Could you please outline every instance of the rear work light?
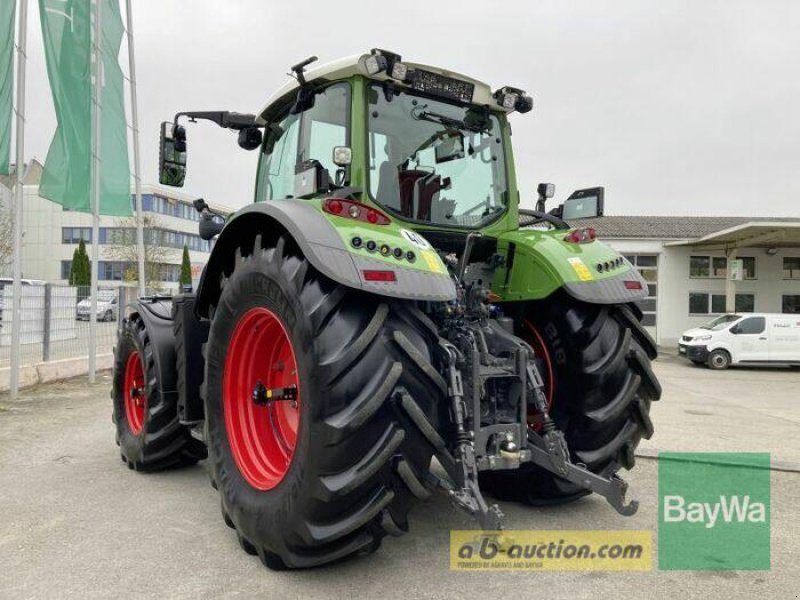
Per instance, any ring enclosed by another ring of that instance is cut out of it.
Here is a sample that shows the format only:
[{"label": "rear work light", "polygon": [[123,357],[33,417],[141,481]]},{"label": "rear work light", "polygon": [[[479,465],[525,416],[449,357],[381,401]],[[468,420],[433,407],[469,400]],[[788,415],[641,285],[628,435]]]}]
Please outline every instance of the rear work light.
[{"label": "rear work light", "polygon": [[596,229],[589,227],[571,230],[564,238],[564,241],[571,243],[578,243],[576,244],[593,242],[597,237]]},{"label": "rear work light", "polygon": [[337,216],[349,218],[377,225],[387,225],[391,222],[388,216],[377,210],[364,204],[350,200],[334,198],[328,198],[323,201],[322,207],[325,212]]},{"label": "rear work light", "polygon": [[363,270],[362,274],[365,281],[382,282],[396,282],[396,276],[395,271],[389,270]]}]

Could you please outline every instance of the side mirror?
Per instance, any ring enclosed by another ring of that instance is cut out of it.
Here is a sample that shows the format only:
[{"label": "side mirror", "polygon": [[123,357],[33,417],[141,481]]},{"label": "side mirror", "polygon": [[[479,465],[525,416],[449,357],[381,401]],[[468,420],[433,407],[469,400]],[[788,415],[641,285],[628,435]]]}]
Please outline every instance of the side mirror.
[{"label": "side mirror", "polygon": [[602,187],[574,191],[567,200],[562,204],[560,217],[565,220],[600,217],[604,214],[604,188]]},{"label": "side mirror", "polygon": [[738,324],[733,326],[729,329],[730,333],[734,334],[738,334],[741,333],[741,330]]},{"label": "side mirror", "polygon": [[186,138],[185,129],[168,121],[161,123],[159,155],[159,184],[175,187],[183,187],[186,173]]}]

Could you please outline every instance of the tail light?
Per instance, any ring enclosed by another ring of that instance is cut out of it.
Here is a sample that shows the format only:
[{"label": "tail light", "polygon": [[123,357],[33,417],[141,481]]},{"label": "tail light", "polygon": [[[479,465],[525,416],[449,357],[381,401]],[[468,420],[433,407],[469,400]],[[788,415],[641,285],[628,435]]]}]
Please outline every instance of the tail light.
[{"label": "tail light", "polygon": [[593,242],[597,237],[596,230],[592,227],[575,229],[571,231],[564,237],[564,241],[577,244]]},{"label": "tail light", "polygon": [[380,211],[361,203],[350,200],[335,198],[328,198],[323,201],[322,207],[325,212],[337,216],[349,218],[377,225],[387,225],[391,222],[388,216]]},{"label": "tail light", "polygon": [[394,271],[388,270],[364,270],[362,273],[364,281],[383,282],[396,282],[396,275]]}]

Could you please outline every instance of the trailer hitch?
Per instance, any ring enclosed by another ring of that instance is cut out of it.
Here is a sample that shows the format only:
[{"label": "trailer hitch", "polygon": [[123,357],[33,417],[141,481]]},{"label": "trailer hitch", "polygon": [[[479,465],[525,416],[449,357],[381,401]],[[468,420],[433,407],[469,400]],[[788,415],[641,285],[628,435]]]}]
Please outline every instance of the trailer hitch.
[{"label": "trailer hitch", "polygon": [[615,475],[603,477],[592,472],[583,464],[571,462],[569,450],[563,432],[558,429],[548,412],[546,399],[543,392],[544,384],[536,368],[530,362],[527,367],[527,379],[534,392],[534,404],[543,417],[542,435],[529,429],[529,438],[534,442],[530,447],[532,462],[574,484],[603,496],[618,513],[624,516],[631,516],[638,511],[638,501],[634,500],[626,503],[627,482]]}]

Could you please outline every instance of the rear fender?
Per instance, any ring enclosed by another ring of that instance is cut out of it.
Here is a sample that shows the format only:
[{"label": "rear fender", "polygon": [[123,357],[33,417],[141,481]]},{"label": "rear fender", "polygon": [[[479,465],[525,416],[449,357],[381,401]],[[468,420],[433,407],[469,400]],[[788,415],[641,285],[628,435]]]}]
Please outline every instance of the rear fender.
[{"label": "rear fender", "polygon": [[498,253],[505,257],[505,264],[495,271],[492,290],[505,301],[534,300],[545,298],[562,287],[570,296],[581,301],[596,304],[611,304],[637,302],[648,296],[647,283],[635,268],[610,247],[598,241],[580,244],[564,242],[565,230],[547,231],[523,229],[503,234],[498,238]]},{"label": "rear fender", "polygon": [[[430,301],[446,301],[455,298],[455,287],[439,257],[432,251],[413,246],[397,225],[386,226],[379,231],[380,241],[392,247],[413,248],[420,255],[412,266],[404,260],[382,257],[376,253],[369,255],[365,249],[356,250],[345,242],[343,231],[360,232],[374,232],[378,229],[358,228],[353,221],[338,217],[331,218],[321,211],[319,200],[298,200],[289,199],[251,204],[233,215],[219,236],[198,287],[196,309],[200,316],[207,317],[210,305],[215,304],[220,294],[220,278],[233,270],[237,248],[244,254],[250,254],[256,236],[260,234],[263,239],[275,239],[286,232],[293,239],[314,268],[327,277],[345,286],[389,297]],[[396,273],[396,282],[366,281],[363,276],[364,271],[389,269]]]}]

